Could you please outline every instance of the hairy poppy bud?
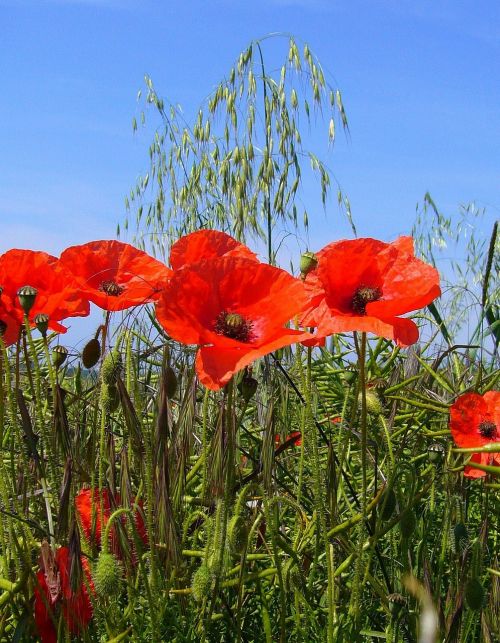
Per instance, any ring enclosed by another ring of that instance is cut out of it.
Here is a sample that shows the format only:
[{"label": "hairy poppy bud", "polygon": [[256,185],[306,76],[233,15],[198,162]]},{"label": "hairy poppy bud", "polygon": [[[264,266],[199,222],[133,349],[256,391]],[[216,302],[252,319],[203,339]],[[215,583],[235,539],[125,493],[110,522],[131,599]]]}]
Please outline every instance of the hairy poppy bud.
[{"label": "hairy poppy bud", "polygon": [[99,340],[97,338],[93,338],[86,344],[81,354],[83,366],[87,369],[89,369],[96,365],[99,360],[101,353],[101,348]]},{"label": "hairy poppy bud", "polygon": [[173,398],[177,390],[178,384],[177,377],[175,371],[168,365],[165,370],[165,381],[167,397],[169,398]]},{"label": "hairy poppy bud", "polygon": [[428,454],[430,462],[437,465],[442,463],[444,459],[444,455],[445,451],[444,447],[438,443],[432,443],[428,448]]},{"label": "hairy poppy bud", "polygon": [[[375,391],[371,390],[366,390],[366,404],[367,412],[374,415],[378,415],[382,414],[383,410],[383,406],[379,396]],[[361,408],[362,398],[361,392],[358,399],[358,403]]]},{"label": "hairy poppy bud", "polygon": [[453,552],[457,555],[462,555],[466,550],[468,546],[469,542],[469,538],[467,528],[465,524],[460,522],[455,525],[451,528],[451,548]]},{"label": "hairy poppy bud", "polygon": [[391,488],[384,492],[382,499],[379,505],[379,514],[382,520],[386,521],[390,519],[394,512],[396,507],[397,499],[394,490]]},{"label": "hairy poppy bud", "polygon": [[308,251],[301,255],[300,262],[300,273],[304,279],[307,275],[307,274],[316,268],[318,264],[318,260],[316,255],[312,252]]},{"label": "hairy poppy bud", "polygon": [[46,336],[48,330],[49,316],[43,313],[40,313],[35,316],[34,321],[37,328],[44,338]]},{"label": "hairy poppy bud", "polygon": [[58,345],[53,348],[52,353],[52,358],[53,364],[56,369],[60,368],[65,361],[68,355],[68,351],[63,345]]},{"label": "hairy poppy bud", "polygon": [[17,293],[21,307],[27,316],[34,304],[37,294],[37,289],[29,285],[27,285],[20,288]]},{"label": "hairy poppy bud", "polygon": [[246,402],[250,401],[254,396],[256,392],[258,385],[258,381],[254,378],[246,374],[242,379],[238,385],[238,389],[241,395]]},{"label": "hairy poppy bud", "polygon": [[475,611],[479,610],[483,607],[484,597],[484,590],[481,584],[477,578],[470,578],[467,582],[465,586],[465,599],[467,604],[470,609]]},{"label": "hairy poppy bud", "polygon": [[120,354],[115,349],[105,356],[101,368],[101,378],[104,383],[110,385],[116,384],[119,375],[122,367],[122,359]]},{"label": "hairy poppy bud", "polygon": [[117,387],[113,384],[109,385],[104,383],[101,390],[101,396],[100,400],[102,409],[106,413],[114,413],[118,409],[120,401],[119,392]]},{"label": "hairy poppy bud", "polygon": [[93,577],[96,592],[99,597],[103,598],[115,596],[119,593],[120,587],[120,583],[122,576],[122,571],[120,563],[113,554],[102,551],[99,556],[94,572]]},{"label": "hairy poppy bud", "polygon": [[249,531],[248,524],[241,515],[234,515],[231,519],[228,525],[228,540],[232,551],[236,554],[242,554],[246,548]]},{"label": "hairy poppy bud", "polygon": [[206,598],[210,596],[213,582],[213,575],[208,566],[204,562],[198,569],[193,576],[191,585],[192,595],[195,601],[200,603]]},{"label": "hairy poppy bud", "polygon": [[414,511],[410,509],[404,513],[401,517],[400,522],[400,528],[402,536],[407,539],[411,537],[417,526],[416,519]]}]

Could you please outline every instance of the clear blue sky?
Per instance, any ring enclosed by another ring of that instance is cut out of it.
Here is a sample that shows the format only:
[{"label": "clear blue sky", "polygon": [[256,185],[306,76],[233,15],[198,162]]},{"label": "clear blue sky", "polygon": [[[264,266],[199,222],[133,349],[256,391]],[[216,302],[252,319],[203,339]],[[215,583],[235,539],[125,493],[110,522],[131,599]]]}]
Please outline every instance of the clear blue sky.
[{"label": "clear blue sky", "polygon": [[[289,32],[309,44],[343,92],[350,124],[351,140],[340,142],[329,163],[350,199],[360,235],[389,239],[411,230],[416,204],[428,190],[443,210],[453,212],[460,203],[473,200],[488,207],[491,220],[498,217],[500,206],[500,5],[499,1],[427,0],[155,0],[0,0],[0,94],[0,252],[14,246],[44,249],[56,253],[71,244],[114,235],[117,222],[124,217],[123,197],[146,167],[151,130],[133,136],[130,120],[140,112],[136,97],[145,73],[151,76],[159,93],[193,111],[223,76],[250,40],[275,31]],[[328,225],[321,212],[312,222],[311,241],[320,245],[345,233],[333,201]]]}]

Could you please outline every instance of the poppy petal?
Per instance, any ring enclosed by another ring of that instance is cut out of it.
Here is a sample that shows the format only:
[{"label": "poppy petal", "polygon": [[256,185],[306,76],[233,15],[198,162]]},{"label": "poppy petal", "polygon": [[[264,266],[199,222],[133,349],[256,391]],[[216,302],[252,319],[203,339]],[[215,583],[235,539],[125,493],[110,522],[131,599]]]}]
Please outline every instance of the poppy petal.
[{"label": "poppy petal", "polygon": [[216,230],[200,230],[184,236],[174,243],[170,252],[170,265],[174,270],[178,270],[189,264],[197,263],[201,260],[226,256],[240,257],[258,262],[257,256],[250,249],[227,234]]}]

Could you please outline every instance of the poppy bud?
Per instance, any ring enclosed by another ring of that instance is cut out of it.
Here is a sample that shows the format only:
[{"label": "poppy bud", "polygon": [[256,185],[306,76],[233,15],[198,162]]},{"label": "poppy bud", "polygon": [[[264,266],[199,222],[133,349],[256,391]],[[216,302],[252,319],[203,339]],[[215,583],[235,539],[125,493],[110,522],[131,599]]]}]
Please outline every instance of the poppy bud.
[{"label": "poppy bud", "polygon": [[406,604],[406,600],[405,597],[398,593],[393,593],[389,595],[388,594],[387,598],[389,606],[389,610],[394,617],[397,617],[401,610]]},{"label": "poppy bud", "polygon": [[386,490],[379,505],[379,514],[381,519],[385,521],[389,520],[393,514],[395,510],[397,501],[396,495],[392,487],[391,489]]},{"label": "poppy bud", "polygon": [[104,383],[110,385],[116,384],[119,375],[122,367],[122,359],[120,354],[115,349],[105,356],[101,368],[101,378]]},{"label": "poppy bud", "polygon": [[168,365],[165,370],[165,377],[166,393],[168,398],[173,398],[177,390],[178,384],[177,377],[175,371]]},{"label": "poppy bud", "polygon": [[93,338],[86,344],[81,354],[83,366],[87,369],[89,369],[96,365],[99,360],[101,353],[101,348],[99,340],[95,338]]},{"label": "poppy bud", "polygon": [[303,279],[307,276],[307,274],[316,268],[318,264],[318,260],[316,255],[312,252],[308,251],[301,255],[300,262],[300,272]]},{"label": "poppy bud", "polygon": [[105,413],[114,413],[118,408],[120,400],[118,389],[114,384],[110,385],[104,384],[101,390],[101,407]]},{"label": "poppy bud", "polygon": [[[379,396],[376,392],[371,390],[366,390],[366,404],[367,412],[374,415],[380,415],[383,411],[383,407]],[[361,407],[362,401],[361,392],[358,399],[359,406]]]},{"label": "poppy bud", "polygon": [[29,285],[26,285],[19,289],[17,293],[19,300],[19,302],[25,314],[28,315],[30,311],[34,304],[37,294],[37,289]]},{"label": "poppy bud", "polygon": [[432,443],[428,448],[428,454],[430,462],[437,465],[442,463],[444,459],[444,454],[445,450],[443,446],[438,443]]},{"label": "poppy bud", "polygon": [[469,539],[467,528],[465,524],[460,522],[453,526],[451,530],[451,549],[456,555],[460,555],[464,553],[468,547]]},{"label": "poppy bud", "polygon": [[407,539],[411,537],[417,526],[415,514],[412,510],[408,510],[401,516],[400,523],[400,528],[403,538]]},{"label": "poppy bud", "polygon": [[52,353],[52,358],[53,364],[56,369],[60,368],[65,361],[68,355],[68,351],[63,345],[58,345],[53,348]]},{"label": "poppy bud", "polygon": [[242,554],[246,548],[249,531],[248,524],[241,515],[234,515],[231,519],[228,525],[228,541],[232,551],[236,554]]},{"label": "poppy bud", "polygon": [[122,573],[121,565],[114,555],[108,552],[102,551],[99,556],[94,572],[93,577],[96,592],[99,597],[104,598],[119,595]]},{"label": "poppy bud", "polygon": [[195,601],[200,603],[205,599],[210,596],[213,582],[213,575],[208,566],[204,562],[198,569],[193,576],[191,585],[192,595]]},{"label": "poppy bud", "polygon": [[477,578],[470,578],[467,582],[465,586],[465,599],[467,604],[470,609],[475,611],[479,610],[483,607],[484,597],[484,590],[481,584]]},{"label": "poppy bud", "polygon": [[241,395],[246,402],[250,401],[254,396],[256,392],[258,385],[258,381],[254,378],[246,374],[242,379],[238,385],[238,389]]},{"label": "poppy bud", "polygon": [[48,330],[49,316],[43,313],[40,313],[35,316],[34,321],[37,328],[44,338],[46,336]]}]

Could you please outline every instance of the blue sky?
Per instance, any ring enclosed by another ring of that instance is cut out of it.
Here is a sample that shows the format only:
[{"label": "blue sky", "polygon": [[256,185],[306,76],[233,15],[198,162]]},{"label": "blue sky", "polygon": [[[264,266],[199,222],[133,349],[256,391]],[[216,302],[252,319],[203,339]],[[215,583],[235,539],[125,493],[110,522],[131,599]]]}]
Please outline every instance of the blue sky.
[{"label": "blue sky", "polygon": [[[489,221],[499,217],[500,206],[500,81],[500,5],[497,1],[427,0],[251,0],[0,0],[0,73],[2,88],[0,103],[0,252],[12,247],[32,247],[58,253],[67,245],[115,235],[116,224],[124,217],[124,197],[147,166],[147,149],[153,130],[132,134],[131,121],[140,111],[136,98],[146,73],[151,76],[159,93],[193,112],[252,39],[277,31],[293,33],[300,43],[307,42],[343,92],[351,133],[349,140],[339,140],[328,163],[351,201],[359,233],[388,240],[411,230],[416,204],[428,190],[443,211],[454,212],[459,204],[473,200],[488,208]],[[327,220],[320,210],[311,222],[311,246],[318,245],[348,233],[332,199]],[[271,42],[270,56],[285,51],[284,43]]]}]

